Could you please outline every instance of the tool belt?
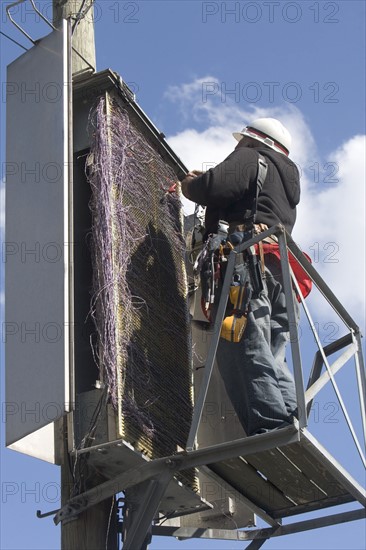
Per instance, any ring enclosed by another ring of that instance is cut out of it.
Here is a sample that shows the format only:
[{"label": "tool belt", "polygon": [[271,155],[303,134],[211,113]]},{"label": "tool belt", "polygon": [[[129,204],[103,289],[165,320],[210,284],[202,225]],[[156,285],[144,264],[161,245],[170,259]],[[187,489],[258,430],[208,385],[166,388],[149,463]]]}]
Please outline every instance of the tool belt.
[{"label": "tool belt", "polygon": [[[230,240],[230,235],[236,232],[243,232],[242,242],[247,241],[256,234],[268,228],[265,224],[256,224],[257,205],[259,194],[266,178],[268,166],[266,160],[262,155],[258,154],[258,167],[252,207],[250,215],[246,218],[244,223],[231,222],[230,225],[220,220],[218,226],[218,234],[210,235],[197,259],[194,269],[196,273],[200,273],[202,293],[202,309],[208,320],[212,321],[211,312],[215,310],[215,298],[226,268],[228,255],[234,247]],[[221,330],[221,337],[233,342],[240,342],[246,326],[251,297],[258,297],[264,287],[263,280],[265,272],[263,249],[261,243],[257,248],[253,246],[246,249],[244,253],[237,254],[233,276],[229,294],[227,314],[224,319]],[[258,258],[257,249],[259,252],[260,262]]]},{"label": "tool belt", "polygon": [[[253,297],[258,297],[263,288],[263,280],[265,276],[265,266],[262,240],[257,245],[249,247],[244,253],[238,255],[237,262],[235,267],[231,287],[230,285],[228,305],[225,317],[222,324],[220,336],[230,342],[239,343],[245,331],[247,324],[247,319],[250,309],[250,302]],[[268,226],[264,224],[250,224],[231,222],[229,225],[229,234],[237,232],[243,233],[243,241],[247,240],[253,236],[267,230]]]},{"label": "tool belt", "polygon": [[[262,247],[256,245],[237,255],[229,293],[227,309],[221,330],[221,337],[233,342],[240,342],[244,332],[250,307],[250,301],[252,297],[257,297],[263,289],[264,267],[264,257]],[[229,225],[223,221],[219,221],[219,233],[210,235],[196,261],[194,268],[195,273],[200,276],[202,296],[201,301],[202,310],[208,321],[213,322],[217,305],[219,292],[225,274],[228,256],[234,247],[230,240],[230,234],[233,229],[248,234],[243,237],[244,241],[252,237],[254,233],[259,233],[268,228],[263,224],[258,224],[253,228],[253,224],[249,225],[241,224]]]},{"label": "tool belt", "polygon": [[235,232],[244,232],[252,230],[254,227],[254,234],[258,234],[268,229],[268,225],[260,223],[258,224],[247,224],[233,221],[235,222],[229,222],[228,233],[231,234]]}]

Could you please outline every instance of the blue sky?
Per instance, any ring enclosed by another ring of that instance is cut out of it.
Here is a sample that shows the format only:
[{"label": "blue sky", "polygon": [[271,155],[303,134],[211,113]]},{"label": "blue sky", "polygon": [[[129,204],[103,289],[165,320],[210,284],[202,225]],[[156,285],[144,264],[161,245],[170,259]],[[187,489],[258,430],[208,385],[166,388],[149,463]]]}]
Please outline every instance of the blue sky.
[{"label": "blue sky", "polygon": [[[220,162],[235,146],[231,133],[258,116],[276,116],[284,121],[291,131],[294,142],[291,157],[301,166],[303,195],[294,237],[310,255],[316,267],[363,328],[365,317],[365,194],[365,1],[234,2],[166,1],[119,2],[103,0],[97,2],[96,13],[97,70],[110,68],[119,73],[136,93],[139,104],[168,139],[171,145],[189,168],[199,168],[208,163]],[[4,449],[2,442],[1,455],[2,509],[1,548],[5,550],[59,549],[59,533],[51,519],[37,520],[34,514],[39,507],[43,512],[58,507],[58,468]],[[311,532],[274,539],[265,544],[265,548],[276,550],[295,549],[356,550],[365,547],[365,524],[359,521]],[[332,450],[357,478],[362,480],[363,474],[342,426],[341,412],[336,408],[336,423],[329,422],[329,405],[337,402],[330,390],[322,395],[318,405],[319,416],[313,419],[314,434]],[[6,65],[24,52],[1,35],[1,160],[4,161],[5,121],[4,86]],[[334,327],[340,335],[343,328],[314,292],[308,303],[325,342]],[[156,538],[150,548],[225,549],[243,548],[243,543],[193,541],[181,542]],[[45,24],[36,20],[27,8],[18,11],[18,19],[30,35],[39,39],[50,31]],[[355,387],[347,373],[338,380],[345,388],[345,401],[356,418]],[[29,48],[30,43],[6,20],[2,1],[1,30]],[[312,360],[313,342],[303,325],[305,364]],[[38,1],[43,14],[50,16],[50,1]]]}]

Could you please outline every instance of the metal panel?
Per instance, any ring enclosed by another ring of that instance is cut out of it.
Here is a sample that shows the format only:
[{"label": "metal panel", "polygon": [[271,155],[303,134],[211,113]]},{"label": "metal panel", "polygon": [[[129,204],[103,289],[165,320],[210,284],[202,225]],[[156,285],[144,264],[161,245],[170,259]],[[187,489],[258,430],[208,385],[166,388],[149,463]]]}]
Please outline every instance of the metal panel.
[{"label": "metal panel", "polygon": [[[144,465],[155,464],[155,461],[149,461],[148,458],[138,451],[125,441],[121,440],[114,442],[86,448],[76,453],[79,460],[83,455],[88,455],[88,464],[108,479],[113,480],[113,486],[111,494],[125,489],[125,485],[119,481],[115,481],[123,472],[130,471],[134,468],[138,470]],[[172,479],[167,488],[159,506],[159,512],[170,517],[179,516],[209,509],[212,506],[204,500],[196,493],[181,483],[176,479]],[[156,471],[159,476],[165,467],[163,463],[161,468]],[[100,486],[96,491],[101,496],[102,490]],[[157,459],[157,464],[159,464],[159,459]]]},{"label": "metal panel", "polygon": [[[214,505],[213,510],[197,513],[181,520],[181,526],[196,527],[227,528],[243,527],[255,524],[254,513],[247,507],[241,494],[235,492],[234,488],[228,485],[224,481],[207,470],[203,471],[199,468],[198,473],[200,493],[204,498]],[[231,403],[220,375],[215,360],[210,383],[208,387],[206,400],[203,409],[202,418],[197,435],[197,444],[199,448],[205,448],[209,446],[246,437],[245,433]],[[193,360],[194,370],[194,384],[195,398],[198,394],[202,381],[203,373],[212,336],[212,331],[208,330],[208,324],[192,321],[192,340],[194,348]]]},{"label": "metal panel", "polygon": [[[6,296],[5,321],[2,335],[6,353],[6,444],[9,445],[63,416],[69,409],[69,347],[70,318],[69,313],[70,264],[69,257],[69,112],[70,108],[68,31],[65,20],[63,30],[53,32],[8,67],[7,86],[7,154],[6,177],[6,240],[3,251],[6,277]],[[37,448],[29,447],[22,451],[37,457]],[[51,445],[50,439],[42,445]],[[17,451],[22,446],[18,442]]]},{"label": "metal panel", "polygon": [[240,492],[274,518],[281,518],[313,511],[358,500],[362,504],[366,504],[363,489],[327,452],[305,429],[300,432],[302,439],[298,442],[293,442],[280,448],[276,448],[246,453],[241,457],[210,464],[210,468]]},{"label": "metal panel", "polygon": [[[182,527],[181,528],[160,526],[153,526],[152,533],[159,536],[173,536],[181,540],[191,538],[214,539],[240,541],[261,540],[279,536],[302,532],[315,529],[362,519],[365,518],[365,509],[359,509],[353,511],[336,514],[326,517],[321,517],[276,527],[257,530],[245,531],[236,531],[220,529],[201,529]],[[252,550],[254,548],[250,545]]]}]

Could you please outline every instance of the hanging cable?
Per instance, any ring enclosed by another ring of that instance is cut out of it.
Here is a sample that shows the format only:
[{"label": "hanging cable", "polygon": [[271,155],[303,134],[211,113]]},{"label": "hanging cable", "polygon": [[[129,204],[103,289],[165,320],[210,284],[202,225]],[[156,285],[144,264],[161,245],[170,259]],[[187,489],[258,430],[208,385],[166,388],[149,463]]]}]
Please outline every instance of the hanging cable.
[{"label": "hanging cable", "polygon": [[112,499],[112,503],[109,515],[108,524],[107,528],[105,546],[105,550],[108,550],[108,540],[110,531],[112,516],[113,512],[115,509],[115,499],[113,495]]},{"label": "hanging cable", "polygon": [[26,51],[28,51],[28,49],[18,42],[6,34],[2,31],[0,31],[0,34],[4,36],[17,45]]},{"label": "hanging cable", "polygon": [[81,20],[85,18],[87,14],[92,7],[95,2],[95,0],[91,0],[88,6],[85,9],[85,5],[87,1],[88,0],[83,0],[82,4],[78,12],[75,17],[71,16],[71,18],[75,21],[72,28],[72,36],[73,36],[76,29]]}]

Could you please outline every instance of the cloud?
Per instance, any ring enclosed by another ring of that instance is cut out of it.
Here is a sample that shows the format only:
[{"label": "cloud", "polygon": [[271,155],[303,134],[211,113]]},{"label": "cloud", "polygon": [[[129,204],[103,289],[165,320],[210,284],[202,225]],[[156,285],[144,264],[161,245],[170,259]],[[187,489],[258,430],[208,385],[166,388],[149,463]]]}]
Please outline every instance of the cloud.
[{"label": "cloud", "polygon": [[[336,145],[334,151],[325,159],[320,158],[312,132],[302,112],[291,103],[264,109],[257,106],[245,108],[234,102],[224,101],[220,93],[212,93],[218,86],[218,79],[208,76],[183,85],[169,87],[165,97],[175,103],[182,116],[182,121],[185,127],[182,131],[168,138],[169,143],[190,169],[199,169],[221,161],[233,150],[235,143],[232,132],[242,128],[250,121],[259,117],[267,116],[281,119],[291,132],[293,139],[291,158],[301,168],[302,195],[293,237],[310,256],[316,268],[349,312],[364,324],[365,306],[365,238],[364,231],[365,209],[365,136],[356,136],[341,145]],[[318,312],[323,311],[323,304],[314,292],[311,302]],[[193,212],[193,204],[184,200],[185,213]]]},{"label": "cloud", "polygon": [[[317,185],[311,183],[303,194],[298,220],[294,232],[294,238],[301,243],[303,248],[308,250],[316,268],[349,312],[360,322],[365,323],[365,177],[366,171],[365,162],[366,136],[360,135],[352,138],[336,149],[324,162],[319,164],[327,167],[327,175],[321,179]],[[323,180],[334,179],[331,187]]]}]

